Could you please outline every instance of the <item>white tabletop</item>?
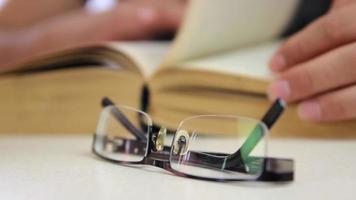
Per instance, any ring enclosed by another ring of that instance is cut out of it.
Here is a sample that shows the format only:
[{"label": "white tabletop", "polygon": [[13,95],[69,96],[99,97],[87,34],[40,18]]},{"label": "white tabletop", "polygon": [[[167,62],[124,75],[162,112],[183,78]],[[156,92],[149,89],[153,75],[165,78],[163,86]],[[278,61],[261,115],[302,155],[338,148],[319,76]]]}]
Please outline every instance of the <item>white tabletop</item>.
[{"label": "white tabletop", "polygon": [[128,167],[106,162],[95,157],[91,152],[91,136],[84,135],[80,136],[57,135],[53,136],[0,136],[0,199],[91,199],[95,200],[108,199],[162,199],[166,200],[183,199],[261,199],[265,200],[272,199],[356,199],[356,140],[348,141],[294,140],[272,140],[269,145],[269,154],[278,157],[294,158],[296,163],[296,181],[287,184],[257,183],[249,182],[221,183],[196,180],[178,177],[153,167]]}]

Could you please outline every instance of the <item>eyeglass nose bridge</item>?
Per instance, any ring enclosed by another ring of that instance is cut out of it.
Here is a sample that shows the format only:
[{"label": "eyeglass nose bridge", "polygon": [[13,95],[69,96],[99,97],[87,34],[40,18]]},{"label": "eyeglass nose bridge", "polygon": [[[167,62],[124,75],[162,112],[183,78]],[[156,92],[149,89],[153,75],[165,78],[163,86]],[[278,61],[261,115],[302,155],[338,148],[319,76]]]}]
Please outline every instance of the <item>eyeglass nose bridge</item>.
[{"label": "eyeglass nose bridge", "polygon": [[188,151],[189,144],[190,138],[189,133],[185,130],[180,130],[178,131],[177,131],[173,144],[173,154],[176,155],[181,155],[181,156],[185,155]]},{"label": "eyeglass nose bridge", "polygon": [[166,137],[167,133],[167,129],[165,127],[161,127],[158,133],[154,135],[153,140],[154,147],[153,145],[154,151],[160,151],[164,150],[164,144]]}]

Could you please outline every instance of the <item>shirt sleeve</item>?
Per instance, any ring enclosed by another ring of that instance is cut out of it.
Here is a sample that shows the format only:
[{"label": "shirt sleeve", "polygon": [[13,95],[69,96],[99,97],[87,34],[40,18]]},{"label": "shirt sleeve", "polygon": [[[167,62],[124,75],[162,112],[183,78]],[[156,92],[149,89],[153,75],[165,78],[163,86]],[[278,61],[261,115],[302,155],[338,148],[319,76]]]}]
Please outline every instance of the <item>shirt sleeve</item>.
[{"label": "shirt sleeve", "polygon": [[86,9],[90,12],[102,12],[107,10],[118,4],[119,0],[87,0],[85,6]]},{"label": "shirt sleeve", "polygon": [[293,18],[291,19],[290,23],[282,34],[281,37],[286,37],[298,31],[317,18],[325,14],[329,9],[332,3],[332,0],[300,0],[300,1]]}]

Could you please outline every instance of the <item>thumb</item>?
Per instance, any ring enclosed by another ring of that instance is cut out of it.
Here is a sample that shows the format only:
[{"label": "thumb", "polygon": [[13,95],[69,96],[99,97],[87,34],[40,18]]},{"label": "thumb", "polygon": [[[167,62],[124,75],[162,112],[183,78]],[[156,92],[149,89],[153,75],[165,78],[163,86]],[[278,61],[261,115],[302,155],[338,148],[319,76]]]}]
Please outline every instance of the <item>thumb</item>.
[{"label": "thumb", "polygon": [[269,64],[271,69],[278,72],[282,71],[313,58],[328,51],[353,41],[356,39],[356,21],[354,20],[356,4],[352,5],[354,6],[344,7],[334,11],[320,18],[287,40],[279,49],[271,59]]}]

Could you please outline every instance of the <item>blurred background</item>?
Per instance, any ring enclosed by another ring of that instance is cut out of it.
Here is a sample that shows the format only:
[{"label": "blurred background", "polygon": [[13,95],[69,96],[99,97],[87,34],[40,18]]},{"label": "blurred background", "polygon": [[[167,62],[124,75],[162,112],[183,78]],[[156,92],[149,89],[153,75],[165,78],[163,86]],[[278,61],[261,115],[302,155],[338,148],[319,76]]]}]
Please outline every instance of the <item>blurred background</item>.
[{"label": "blurred background", "polygon": [[[117,0],[87,0],[85,4],[86,9],[93,11],[101,11],[106,10],[117,3],[119,1]],[[0,7],[2,7],[6,4],[8,0],[0,0]]]}]

